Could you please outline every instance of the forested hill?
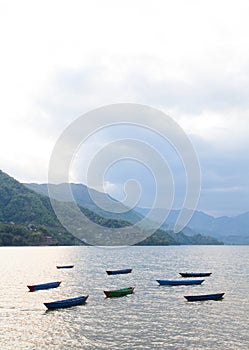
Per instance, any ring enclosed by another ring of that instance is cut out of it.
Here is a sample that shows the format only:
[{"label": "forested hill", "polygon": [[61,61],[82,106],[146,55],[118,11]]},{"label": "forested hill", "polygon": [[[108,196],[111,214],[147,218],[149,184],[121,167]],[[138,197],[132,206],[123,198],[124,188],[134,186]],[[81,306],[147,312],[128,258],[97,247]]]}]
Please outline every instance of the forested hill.
[{"label": "forested hill", "polygon": [[33,191],[28,189],[23,185],[17,181],[13,178],[4,173],[5,172],[0,171],[0,222],[12,222],[18,224],[42,224],[54,227],[61,227],[51,207],[50,203],[49,198],[38,194]]},{"label": "forested hill", "polygon": [[[54,212],[48,197],[39,194],[31,190],[8,175],[0,170],[0,245],[56,245],[70,245],[81,244],[83,243],[67,232],[58,220]],[[122,227],[130,225],[127,221],[106,219],[101,217],[95,213],[85,208],[80,208],[85,215],[94,222],[105,227]]]}]

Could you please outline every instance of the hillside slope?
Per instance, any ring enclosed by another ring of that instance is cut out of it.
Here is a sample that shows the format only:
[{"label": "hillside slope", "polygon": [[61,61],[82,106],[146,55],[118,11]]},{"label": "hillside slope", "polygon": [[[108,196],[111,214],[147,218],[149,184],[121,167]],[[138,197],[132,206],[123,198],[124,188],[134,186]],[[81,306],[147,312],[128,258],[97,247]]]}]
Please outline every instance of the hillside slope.
[{"label": "hillside slope", "polygon": [[[195,211],[187,227],[184,231],[186,233],[189,229],[193,232],[198,232],[204,235],[210,236],[222,241],[226,244],[249,244],[249,212],[244,213],[233,217],[229,217],[225,216],[216,218],[210,215],[208,215],[200,211]],[[174,227],[180,211],[178,210],[172,210],[166,220],[162,226],[162,229],[166,229],[168,230]],[[146,215],[149,209],[145,208],[135,208],[141,215]],[[163,209],[158,208],[159,213]]]},{"label": "hillside slope", "polygon": [[[104,218],[127,221],[131,223],[135,223],[140,221],[143,217],[142,215],[133,210],[121,205],[122,204],[111,197],[113,204],[109,205],[110,211],[105,211],[95,204],[89,193],[88,189],[85,185],[81,184],[77,184],[71,183],[70,185],[73,196],[75,200],[79,205],[92,211]],[[61,201],[67,201],[65,193],[65,187],[68,185],[61,183],[63,184],[58,184],[48,185],[53,187],[53,192],[55,195],[54,199]],[[25,183],[24,185],[30,189],[36,192],[44,195],[49,196],[47,184]],[[105,203],[108,196],[104,193],[91,189],[94,194],[94,196],[100,204]],[[122,213],[117,213],[117,209],[121,207],[125,211]]]},{"label": "hillside slope", "polygon": [[[168,231],[167,225],[165,225],[151,236],[139,243],[139,245],[155,245],[188,244],[200,245],[211,244],[223,244],[215,238],[201,235],[189,229],[186,229],[186,235],[185,231],[180,233],[179,235],[175,235]],[[73,196],[77,203],[86,207],[97,213],[103,217],[127,221],[133,223],[140,221],[143,217],[142,213],[138,213],[134,210],[129,210],[125,207],[123,208],[129,211],[121,214],[113,213],[111,211],[116,209],[115,200],[112,207],[110,207],[110,212],[104,211],[95,204],[89,194],[88,189],[86,186],[79,184],[70,184]],[[60,184],[56,185],[49,185],[53,187],[53,193],[55,193],[55,198],[57,199],[66,201],[65,188],[66,184]],[[48,195],[48,185],[46,184],[37,184],[34,183],[30,184],[24,184],[29,188],[43,194]],[[107,195],[103,193],[92,190],[99,203],[103,203]],[[148,214],[145,211],[144,215]],[[121,204],[116,201],[119,205]]]},{"label": "hillside slope", "polygon": [[[37,193],[20,183],[5,173],[0,170],[0,245],[56,245],[68,245],[83,244],[80,240],[71,235],[61,224],[58,220],[54,212],[48,197]],[[130,222],[111,219],[105,219],[88,209],[80,207],[80,210],[93,222],[104,227],[112,227],[116,228],[130,226]],[[60,205],[66,211],[72,210],[69,204],[61,202]],[[75,213],[71,212],[73,218]]]}]

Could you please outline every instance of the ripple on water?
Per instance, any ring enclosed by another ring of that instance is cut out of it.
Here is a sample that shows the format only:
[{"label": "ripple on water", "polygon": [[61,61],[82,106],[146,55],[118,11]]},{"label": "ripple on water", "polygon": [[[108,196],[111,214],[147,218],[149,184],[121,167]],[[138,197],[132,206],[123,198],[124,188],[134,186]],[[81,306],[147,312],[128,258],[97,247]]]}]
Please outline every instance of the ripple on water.
[{"label": "ripple on water", "polygon": [[[0,307],[0,338],[1,350],[26,349],[141,349],[192,349],[241,350],[248,349],[249,273],[249,246],[232,247],[220,246],[215,247],[209,246],[185,247],[130,247],[126,249],[106,249],[79,247],[6,248],[1,250],[0,258],[1,274]],[[156,279],[180,279],[178,272],[189,270],[213,271],[201,286],[184,286],[176,287],[158,286]],[[81,306],[47,312],[43,302],[61,299],[89,293],[88,303]],[[225,292],[224,300],[188,303],[182,295],[204,293]],[[61,286],[56,289],[31,293],[27,292],[27,284],[54,280],[63,280]],[[106,299],[102,290],[136,285],[134,294],[122,298]],[[121,276],[108,276],[104,270],[112,268],[134,267],[131,274]],[[56,264],[69,262],[75,265],[74,269],[66,271],[56,269]]]}]

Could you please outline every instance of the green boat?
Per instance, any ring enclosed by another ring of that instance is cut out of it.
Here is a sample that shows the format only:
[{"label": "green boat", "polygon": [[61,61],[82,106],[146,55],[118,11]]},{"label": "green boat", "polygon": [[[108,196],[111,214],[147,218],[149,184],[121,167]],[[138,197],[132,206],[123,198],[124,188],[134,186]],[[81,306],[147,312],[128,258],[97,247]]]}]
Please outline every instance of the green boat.
[{"label": "green boat", "polygon": [[124,288],[116,290],[106,291],[104,291],[105,294],[107,298],[110,297],[120,297],[130,294],[132,294],[135,288],[136,287],[127,287],[129,288]]}]

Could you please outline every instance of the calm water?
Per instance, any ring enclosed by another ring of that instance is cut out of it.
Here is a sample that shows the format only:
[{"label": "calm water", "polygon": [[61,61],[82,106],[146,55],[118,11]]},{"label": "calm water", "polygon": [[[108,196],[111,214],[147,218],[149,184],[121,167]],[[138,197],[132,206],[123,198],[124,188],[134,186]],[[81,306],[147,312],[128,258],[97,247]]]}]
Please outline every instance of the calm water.
[{"label": "calm water", "polygon": [[[188,246],[174,247],[133,247],[118,249],[106,249],[87,247],[46,247],[0,248],[1,285],[0,290],[0,349],[139,349],[245,349],[249,349],[249,246]],[[156,279],[179,279],[178,273],[186,270],[213,271],[212,277],[207,277],[201,286],[178,286],[174,287],[158,286]],[[86,305],[46,312],[43,302],[81,295],[90,294]],[[226,292],[223,301],[211,301],[187,303],[182,295],[213,293]],[[122,298],[106,299],[102,290],[123,287],[136,285],[134,294]],[[29,293],[27,285],[57,280],[63,280],[60,288]],[[127,275],[109,276],[104,271],[111,268],[134,267],[133,273]],[[56,270],[56,264],[74,264],[75,268],[68,270]]]}]

